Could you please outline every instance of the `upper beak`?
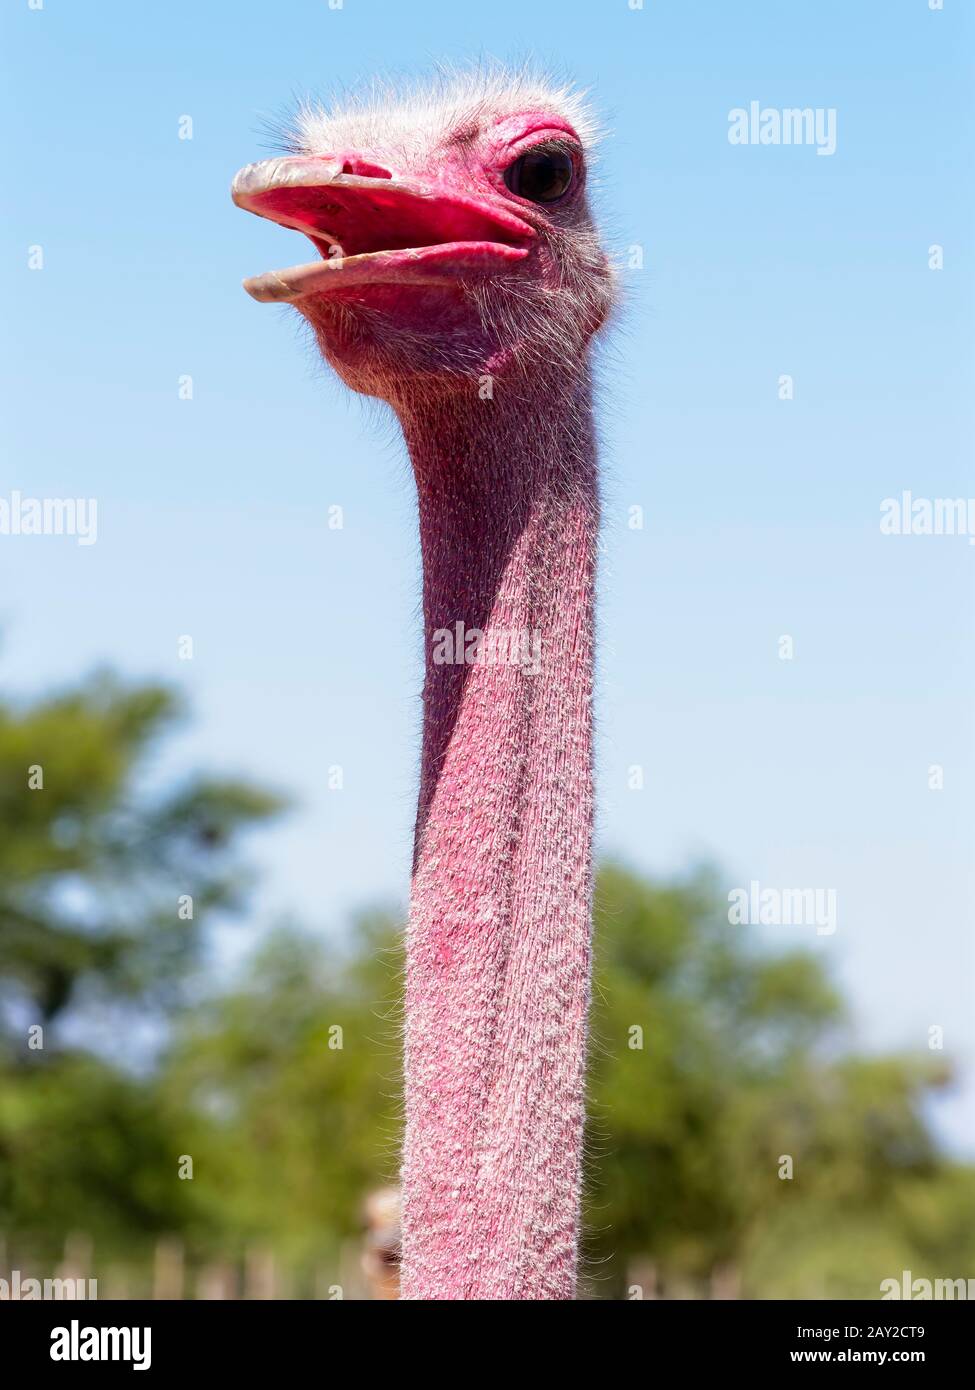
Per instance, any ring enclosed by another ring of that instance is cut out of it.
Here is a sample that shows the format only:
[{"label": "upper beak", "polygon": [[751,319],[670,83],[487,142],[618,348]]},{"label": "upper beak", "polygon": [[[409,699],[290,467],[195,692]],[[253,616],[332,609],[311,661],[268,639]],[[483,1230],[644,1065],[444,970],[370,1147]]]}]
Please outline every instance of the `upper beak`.
[{"label": "upper beak", "polygon": [[529,224],[488,195],[470,196],[418,181],[342,173],[342,162],[321,157],[289,157],[248,165],[236,174],[231,189],[233,201],[244,209],[305,233],[317,245],[319,260],[245,280],[244,287],[256,300],[293,301],[309,294],[374,283],[432,284],[495,273],[526,257],[535,232]]}]

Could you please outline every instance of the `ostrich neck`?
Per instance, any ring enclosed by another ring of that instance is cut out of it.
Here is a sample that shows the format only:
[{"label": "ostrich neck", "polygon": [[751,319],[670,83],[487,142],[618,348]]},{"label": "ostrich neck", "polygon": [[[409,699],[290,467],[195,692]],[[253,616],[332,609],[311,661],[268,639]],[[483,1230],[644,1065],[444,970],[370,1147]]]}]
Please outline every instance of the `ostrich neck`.
[{"label": "ostrich neck", "polygon": [[494,400],[449,398],[439,409],[400,413],[417,480],[424,575],[425,688],[422,768],[407,956],[406,1004],[403,1297],[427,1299],[549,1299],[575,1296],[590,958],[592,802],[591,723],[594,576],[597,520],[596,469],[588,369],[583,365],[517,390],[496,387]]}]

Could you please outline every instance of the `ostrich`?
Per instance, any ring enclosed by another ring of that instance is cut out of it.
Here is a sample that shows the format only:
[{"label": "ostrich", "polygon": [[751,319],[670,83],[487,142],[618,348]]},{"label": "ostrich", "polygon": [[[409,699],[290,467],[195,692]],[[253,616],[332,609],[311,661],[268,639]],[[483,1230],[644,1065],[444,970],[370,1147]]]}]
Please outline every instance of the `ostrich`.
[{"label": "ostrich", "polygon": [[526,74],[477,71],[402,94],[378,88],[340,112],[304,105],[288,133],[287,155],[244,167],[233,180],[236,205],[309,236],[318,258],[243,282],[255,300],[291,304],[307,319],[327,362],[352,390],[388,402],[400,423],[415,474],[422,564],[425,667],[421,769],[407,946],[405,1007],[402,1296],[409,1299],[570,1299],[576,1296],[591,942],[593,596],[598,505],[589,344],[611,308],[614,282],[586,201],[587,157],[595,132],[582,96]]}]

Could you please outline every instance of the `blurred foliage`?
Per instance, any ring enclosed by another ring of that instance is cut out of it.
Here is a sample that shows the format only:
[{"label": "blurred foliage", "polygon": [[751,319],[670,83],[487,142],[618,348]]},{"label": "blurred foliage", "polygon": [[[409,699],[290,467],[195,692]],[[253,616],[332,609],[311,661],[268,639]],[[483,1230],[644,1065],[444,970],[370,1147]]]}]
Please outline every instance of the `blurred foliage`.
[{"label": "blurred foliage", "polygon": [[[154,796],[138,794],[149,757],[180,714],[173,694],[153,684],[127,687],[102,674],[80,688],[19,710],[0,705],[0,969],[8,1005],[14,996],[30,1003],[32,1022],[51,1023],[89,998],[101,1007],[127,999],[144,1012],[156,1002],[170,1007],[178,996],[175,988],[199,957],[201,921],[209,910],[241,908],[246,877],[231,851],[237,832],[279,810],[279,800],[244,783],[199,777]],[[192,919],[179,914],[180,899],[192,898]]]},{"label": "blurred foliage", "polygon": [[[204,924],[215,911],[230,915],[245,907],[248,876],[234,845],[242,831],[280,810],[280,799],[242,782],[198,776],[152,792],[153,757],[181,715],[174,694],[156,685],[126,685],[101,673],[77,688],[21,707],[0,703],[0,1231],[26,1230],[42,1242],[81,1226],[118,1247],[195,1220],[192,1185],[174,1181],[173,1125],[160,1103],[156,1079],[134,1075],[142,1041],[169,1024],[185,999],[205,950]],[[78,1043],[79,1037],[99,1045],[94,1052]]]},{"label": "blurred foliage", "polygon": [[[277,811],[278,799],[245,784],[201,778],[153,791],[151,757],[179,714],[170,693],[100,677],[77,690],[18,710],[0,707],[0,1231],[48,1259],[78,1229],[93,1237],[100,1269],[108,1259],[145,1259],[162,1233],[180,1236],[194,1260],[236,1259],[256,1247],[274,1249],[296,1263],[329,1261],[360,1227],[363,1195],[396,1175],[398,1141],[401,932],[392,915],[364,915],[337,941],[288,925],[266,932],[243,968],[207,986],[205,924],[247,906],[239,834]],[[626,1297],[631,1284],[656,1283],[664,1293],[707,1293],[718,1270],[746,1297],[878,1296],[880,1281],[910,1268],[916,1277],[968,1277],[975,1265],[975,1187],[972,1170],[940,1155],[923,1114],[928,1094],[951,1077],[941,1056],[861,1056],[851,1049],[842,1004],[815,956],[803,951],[771,954],[727,921],[726,904],[706,870],[669,884],[653,884],[610,864],[598,879],[585,1281],[595,1297]],[[141,1050],[132,1043],[148,1018],[160,1025],[162,1046]],[[193,920],[179,920],[176,900],[193,895]],[[193,1181],[176,1176],[181,1155],[193,1156]],[[43,790],[29,790],[28,768],[43,768]],[[27,1045],[35,1024],[45,1027],[43,1050]],[[779,1176],[788,1154],[792,1178]]]},{"label": "blurred foliage", "polygon": [[290,927],[274,930],[260,947],[239,985],[197,1012],[179,1032],[160,1083],[166,1092],[204,1118],[187,1150],[196,1155],[196,1186],[207,1195],[216,1229],[232,1232],[235,1245],[255,1240],[273,1244],[292,1258],[311,1258],[323,1245],[323,1233],[335,1240],[360,1231],[363,1195],[380,1183],[396,1181],[400,1076],[398,1011],[399,935],[392,918],[368,914],[357,919],[342,952]]},{"label": "blurred foliage", "polygon": [[676,885],[649,885],[619,867],[606,866],[598,883],[590,1114],[592,1177],[588,1217],[590,1272],[595,1294],[625,1295],[625,1269],[650,1255],[664,1287],[706,1289],[713,1270],[736,1269],[743,1297],[878,1296],[879,1281],[908,1267],[966,1276],[975,1265],[975,1174],[940,1157],[923,1115],[928,1092],[951,1078],[943,1055],[861,1057],[849,1051],[843,1007],[818,961],[806,951],[764,953],[741,927],[729,927],[726,902],[705,870]]}]

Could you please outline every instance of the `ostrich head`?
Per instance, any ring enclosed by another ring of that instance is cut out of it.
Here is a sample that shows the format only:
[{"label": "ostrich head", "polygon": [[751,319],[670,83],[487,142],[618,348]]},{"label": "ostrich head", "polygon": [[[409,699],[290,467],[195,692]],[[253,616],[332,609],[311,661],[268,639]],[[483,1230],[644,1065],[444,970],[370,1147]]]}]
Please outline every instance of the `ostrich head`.
[{"label": "ostrich head", "polygon": [[245,167],[235,177],[231,194],[238,206],[306,234],[319,259],[245,281],[245,288],[257,300],[292,303],[311,324],[323,355],[352,389],[396,402],[469,386],[471,378],[524,375],[580,355],[607,314],[613,292],[610,271],[595,230],[586,196],[588,152],[595,132],[580,97],[531,78],[497,72],[442,79],[436,90],[393,96],[379,89],[340,112],[304,105],[288,131],[288,155]]}]

